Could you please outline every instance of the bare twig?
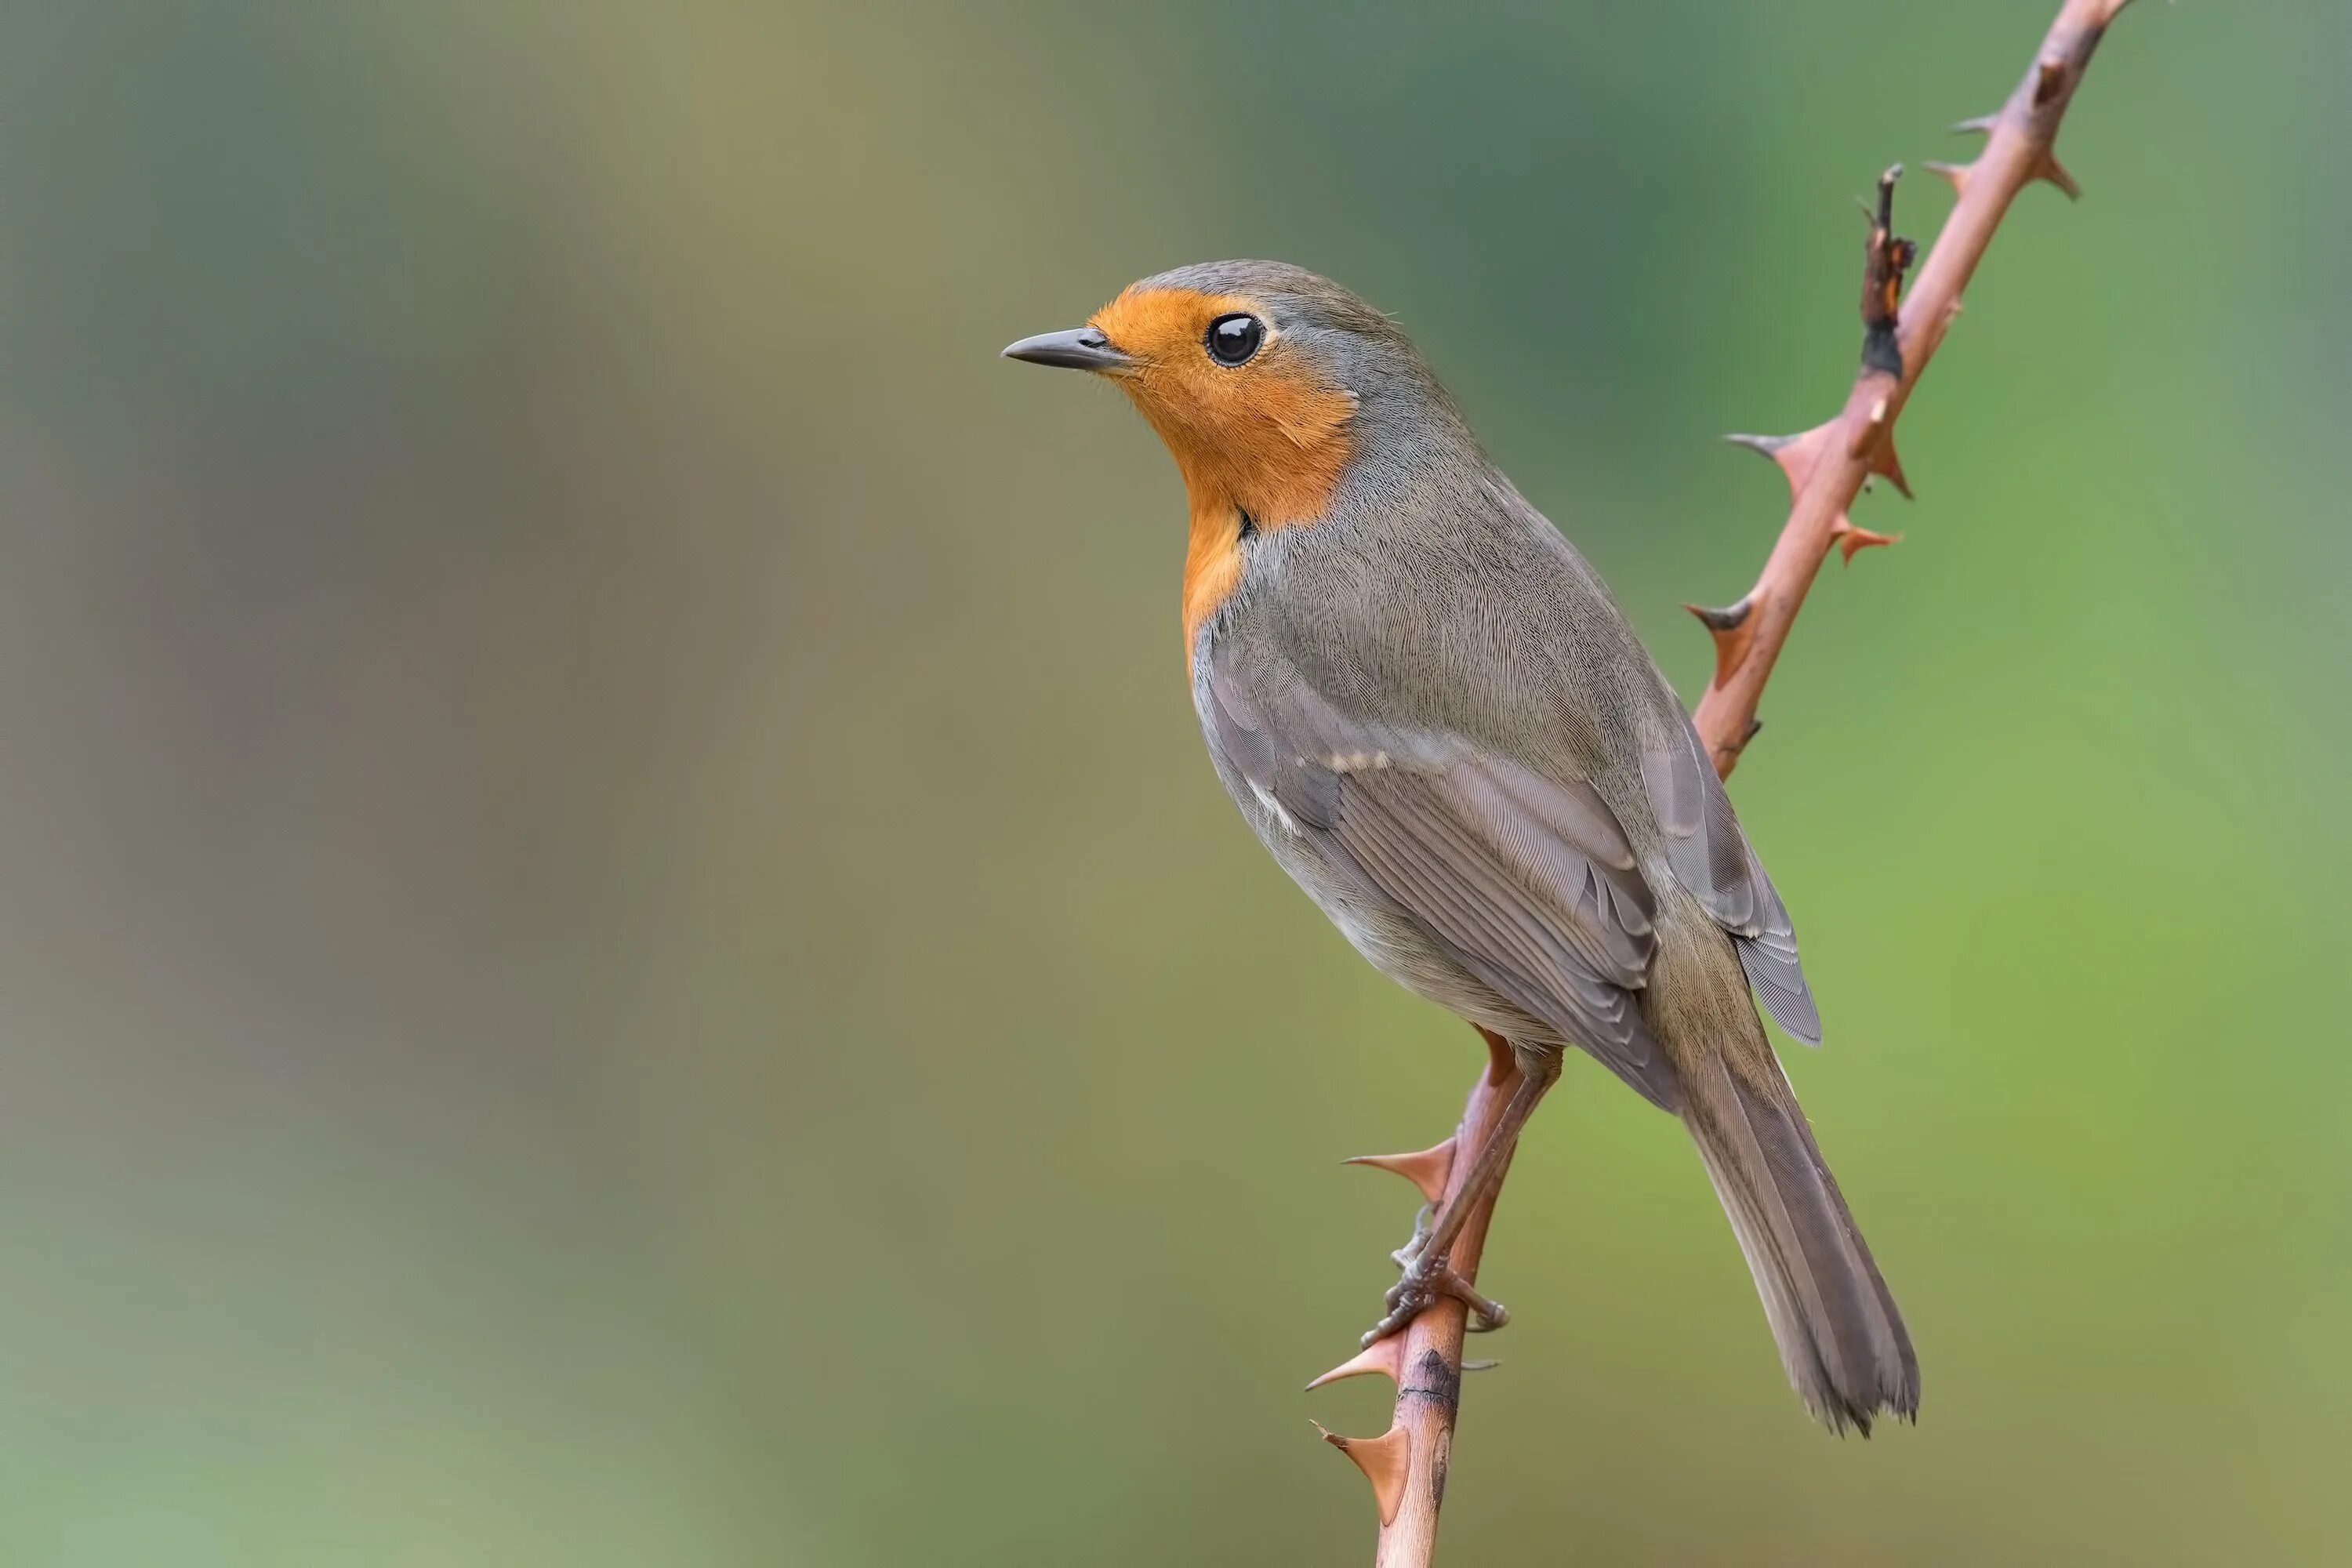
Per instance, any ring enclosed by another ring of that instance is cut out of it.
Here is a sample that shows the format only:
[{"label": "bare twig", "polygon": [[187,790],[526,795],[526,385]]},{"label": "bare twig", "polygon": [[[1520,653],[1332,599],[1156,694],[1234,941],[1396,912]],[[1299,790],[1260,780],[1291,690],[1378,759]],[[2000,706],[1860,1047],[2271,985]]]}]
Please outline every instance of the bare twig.
[{"label": "bare twig", "polygon": [[[1881,175],[1865,251],[1863,362],[1844,407],[1833,419],[1793,437],[1731,437],[1773,458],[1790,482],[1792,510],[1754,588],[1724,609],[1689,606],[1715,638],[1717,667],[1694,718],[1719,775],[1728,775],[1756,730],[1759,697],[1819,567],[1833,544],[1849,562],[1856,550],[1895,540],[1853,525],[1846,511],[1872,475],[1884,476],[1907,498],[1911,489],[1895,455],[1892,427],[1960,305],[1960,296],[2011,201],[2025,185],[2043,178],[2074,197],[2080,191],[2053,153],[2055,132],[2101,36],[2129,0],[2065,0],[2024,79],[2000,112],[1956,127],[1989,138],[1974,163],[1927,165],[1952,183],[1958,196],[1906,300],[1901,288],[1916,250],[1893,234],[1892,197],[1899,165]],[[1372,1483],[1381,1522],[1377,1568],[1423,1568],[1432,1562],[1458,1404],[1466,1308],[1450,1298],[1307,1386],[1377,1371],[1398,1385],[1392,1426],[1376,1439],[1322,1435],[1356,1462]],[[1454,1136],[1429,1152],[1362,1161],[1408,1176],[1432,1204],[1442,1205],[1474,1163],[1453,1152],[1479,1148],[1508,1099],[1517,1078],[1506,1043],[1487,1035],[1492,1061],[1472,1089]],[[1474,1281],[1500,1183],[1475,1207],[1450,1255],[1453,1268]]]}]

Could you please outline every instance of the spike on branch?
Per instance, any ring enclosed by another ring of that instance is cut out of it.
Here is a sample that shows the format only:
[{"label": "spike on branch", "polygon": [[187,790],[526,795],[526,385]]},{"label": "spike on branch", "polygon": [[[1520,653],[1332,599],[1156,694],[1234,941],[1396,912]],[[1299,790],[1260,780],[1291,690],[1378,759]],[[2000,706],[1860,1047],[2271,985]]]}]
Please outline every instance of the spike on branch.
[{"label": "spike on branch", "polygon": [[1402,1353],[1404,1342],[1402,1334],[1391,1334],[1379,1340],[1347,1361],[1317,1377],[1305,1386],[1310,1392],[1345,1379],[1376,1373],[1387,1376],[1393,1383],[1402,1384]]},{"label": "spike on branch", "polygon": [[1842,515],[1832,528],[1831,537],[1842,552],[1843,563],[1849,564],[1856,552],[1866,548],[1890,545],[1900,542],[1902,535],[1882,533],[1859,526]]},{"label": "spike on branch", "polygon": [[1913,492],[1896,453],[1893,434],[1890,429],[1881,439],[1872,456],[1872,472],[1887,479],[1896,490],[1906,500],[1914,499]]},{"label": "spike on branch", "polygon": [[1382,1528],[1393,1524],[1402,1502],[1410,1466],[1411,1442],[1410,1433],[1399,1424],[1375,1438],[1350,1438],[1314,1425],[1325,1441],[1348,1457],[1370,1482]]},{"label": "spike on branch", "polygon": [[1938,161],[1927,161],[1922,164],[1925,169],[1947,180],[1952,187],[1956,195],[1964,195],[1974,165]]},{"label": "spike on branch", "polygon": [[2079,200],[2082,195],[2081,186],[2053,153],[2044,153],[2036,169],[2037,177],[2054,185],[2066,195],[2070,200]]},{"label": "spike on branch", "polygon": [[1725,440],[1769,457],[1780,468],[1790,485],[1792,499],[1801,491],[1834,425],[1833,421],[1794,435],[1771,437],[1738,433],[1727,435]]},{"label": "spike on branch", "polygon": [[1408,1153],[1351,1157],[1342,1163],[1388,1171],[1410,1180],[1422,1193],[1425,1200],[1433,1204],[1441,1200],[1454,1160],[1454,1140],[1451,1137],[1428,1149]]},{"label": "spike on branch", "polygon": [[1895,454],[1889,399],[1882,396],[1874,400],[1863,426],[1855,434],[1848,450],[1849,457],[1867,460],[1869,473],[1888,478],[1906,499],[1912,498],[1909,484]]},{"label": "spike on branch", "polygon": [[1717,608],[1687,604],[1683,606],[1706,627],[1714,642],[1717,658],[1717,681],[1723,682],[1738,668],[1753,638],[1751,594],[1727,606]]},{"label": "spike on branch", "polygon": [[1956,121],[1950,128],[1955,134],[1989,134],[1998,122],[1999,114],[1988,114]]}]

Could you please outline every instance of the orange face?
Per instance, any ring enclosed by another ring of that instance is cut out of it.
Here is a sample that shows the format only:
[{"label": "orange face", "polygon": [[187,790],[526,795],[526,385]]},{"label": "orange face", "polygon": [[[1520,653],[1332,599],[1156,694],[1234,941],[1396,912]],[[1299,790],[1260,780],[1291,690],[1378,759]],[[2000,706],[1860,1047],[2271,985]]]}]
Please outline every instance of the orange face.
[{"label": "orange face", "polygon": [[1277,527],[1318,517],[1349,456],[1346,426],[1355,409],[1355,395],[1321,377],[1268,323],[1262,343],[1244,363],[1229,367],[1213,360],[1206,346],[1209,328],[1221,318],[1242,313],[1267,322],[1265,309],[1244,297],[1175,289],[1129,289],[1094,315],[1089,323],[1139,363],[1115,378],[1168,445],[1189,485],[1247,511],[1259,527]]},{"label": "orange face", "polygon": [[[1350,456],[1349,424],[1357,405],[1354,394],[1330,382],[1274,328],[1264,308],[1245,297],[1161,288],[1129,289],[1093,316],[1090,324],[1134,363],[1112,375],[1168,446],[1187,485],[1192,528],[1183,589],[1187,647],[1202,622],[1231,592],[1241,574],[1239,545],[1244,515],[1260,531],[1311,521],[1322,515]],[[1247,315],[1265,324],[1263,339],[1244,363],[1228,365],[1213,357],[1208,346],[1212,324],[1233,315]]]}]

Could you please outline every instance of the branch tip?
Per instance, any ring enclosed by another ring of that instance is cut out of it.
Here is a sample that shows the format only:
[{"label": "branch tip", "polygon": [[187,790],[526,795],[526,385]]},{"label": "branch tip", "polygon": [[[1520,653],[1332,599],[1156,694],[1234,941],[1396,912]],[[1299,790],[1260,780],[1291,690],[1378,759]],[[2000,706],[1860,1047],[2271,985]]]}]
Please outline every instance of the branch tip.
[{"label": "branch tip", "polygon": [[1325,1440],[1354,1462],[1372,1486],[1381,1524],[1384,1529],[1393,1523],[1402,1501],[1411,1458],[1411,1437],[1405,1427],[1394,1425],[1378,1438],[1352,1438],[1328,1431],[1317,1423],[1311,1423]]},{"label": "branch tip", "polygon": [[1425,1200],[1433,1204],[1442,1201],[1454,1155],[1454,1141],[1452,1136],[1428,1149],[1406,1153],[1352,1157],[1342,1163],[1389,1171],[1412,1182],[1422,1193]]}]

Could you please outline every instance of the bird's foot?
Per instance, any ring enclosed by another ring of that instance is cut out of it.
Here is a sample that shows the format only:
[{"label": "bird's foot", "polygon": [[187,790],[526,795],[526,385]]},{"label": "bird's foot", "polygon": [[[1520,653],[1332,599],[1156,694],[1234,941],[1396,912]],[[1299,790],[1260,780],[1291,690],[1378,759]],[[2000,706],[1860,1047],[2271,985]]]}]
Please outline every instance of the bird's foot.
[{"label": "bird's foot", "polygon": [[1480,1293],[1441,1256],[1428,1258],[1419,1245],[1423,1232],[1417,1225],[1415,1242],[1393,1255],[1402,1268],[1402,1277],[1384,1297],[1387,1312],[1360,1341],[1367,1348],[1381,1339],[1403,1329],[1423,1311],[1449,1296],[1464,1301],[1470,1311],[1467,1331],[1488,1332],[1507,1325],[1509,1314],[1502,1304]]}]

